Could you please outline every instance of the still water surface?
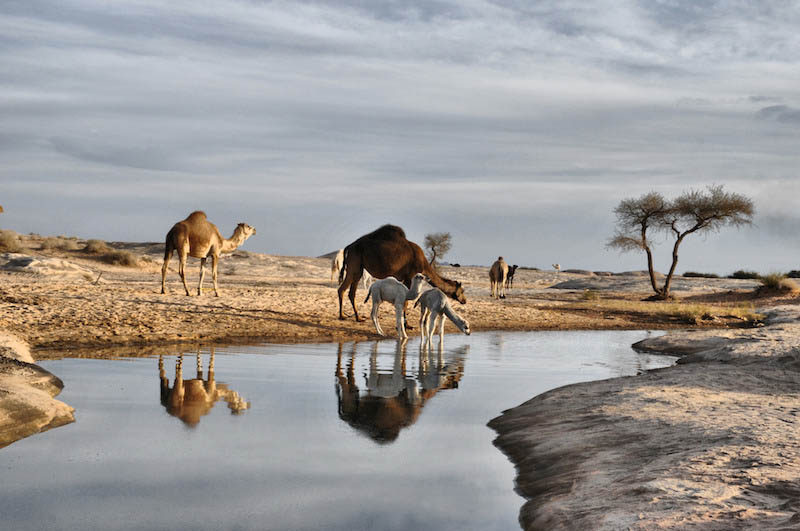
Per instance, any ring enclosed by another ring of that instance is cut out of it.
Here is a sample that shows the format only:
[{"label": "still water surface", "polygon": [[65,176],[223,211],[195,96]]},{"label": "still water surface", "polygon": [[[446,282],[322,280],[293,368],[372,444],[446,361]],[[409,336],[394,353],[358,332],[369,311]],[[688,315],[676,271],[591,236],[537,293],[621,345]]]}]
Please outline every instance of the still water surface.
[{"label": "still water surface", "polygon": [[15,443],[0,451],[0,527],[17,530],[72,529],[142,529],[375,530],[518,530],[517,513],[524,500],[513,492],[514,467],[492,444],[495,434],[485,424],[503,411],[549,389],[571,383],[634,374],[642,370],[672,364],[673,358],[635,353],[629,346],[652,333],[639,331],[485,333],[447,337],[444,347],[420,352],[418,337],[401,347],[395,341],[215,348],[213,358],[208,348],[195,351],[183,355],[115,360],[65,359],[41,363],[66,383],[60,399],[76,408],[76,422]]}]

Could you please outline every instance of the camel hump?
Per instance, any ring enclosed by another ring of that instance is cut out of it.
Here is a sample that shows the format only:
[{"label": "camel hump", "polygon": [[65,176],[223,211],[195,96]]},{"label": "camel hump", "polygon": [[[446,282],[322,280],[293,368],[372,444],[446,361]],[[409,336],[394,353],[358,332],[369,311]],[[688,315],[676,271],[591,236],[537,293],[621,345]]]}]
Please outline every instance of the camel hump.
[{"label": "camel hump", "polygon": [[404,231],[401,227],[389,224],[387,224],[380,227],[368,235],[371,238],[385,240],[393,240],[407,237]]},{"label": "camel hump", "polygon": [[206,213],[203,211],[198,210],[193,212],[187,217],[185,221],[195,221],[206,220],[207,218]]}]

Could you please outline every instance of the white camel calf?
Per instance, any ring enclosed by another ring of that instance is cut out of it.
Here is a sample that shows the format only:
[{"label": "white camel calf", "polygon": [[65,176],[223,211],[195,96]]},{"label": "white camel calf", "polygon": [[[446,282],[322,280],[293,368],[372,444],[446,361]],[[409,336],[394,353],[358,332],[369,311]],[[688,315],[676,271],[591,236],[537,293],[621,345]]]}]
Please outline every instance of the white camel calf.
[{"label": "white camel calf", "polygon": [[371,316],[377,332],[381,336],[385,335],[380,326],[378,319],[378,310],[381,302],[388,301],[394,304],[396,311],[396,325],[399,338],[405,339],[408,337],[405,330],[404,317],[404,313],[406,302],[410,300],[415,300],[420,294],[425,277],[421,272],[413,277],[410,289],[393,277],[389,277],[375,281],[368,290],[368,294],[364,302],[365,304],[372,296],[373,303]]},{"label": "white camel calf", "polygon": [[423,343],[432,343],[432,339],[436,325],[436,321],[440,320],[439,336],[441,342],[443,335],[445,321],[443,316],[447,316],[461,331],[467,335],[471,334],[470,326],[467,320],[462,318],[454,312],[448,301],[447,297],[440,289],[433,289],[423,293],[415,304],[415,308],[419,304],[421,313],[420,324],[421,333],[423,338]]},{"label": "white camel calf", "polygon": [[331,281],[333,282],[336,276],[338,276],[344,264],[344,248],[338,250],[336,255],[333,258],[331,262]]}]

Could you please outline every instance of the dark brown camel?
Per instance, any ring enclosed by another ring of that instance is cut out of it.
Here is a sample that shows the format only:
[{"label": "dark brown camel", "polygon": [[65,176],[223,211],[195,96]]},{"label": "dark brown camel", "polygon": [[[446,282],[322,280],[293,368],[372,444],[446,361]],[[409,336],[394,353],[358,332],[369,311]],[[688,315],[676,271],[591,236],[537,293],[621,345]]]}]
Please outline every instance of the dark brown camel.
[{"label": "dark brown camel", "polygon": [[506,288],[510,289],[513,288],[513,281],[515,273],[518,267],[519,266],[515,264],[510,266],[509,265],[508,275],[507,273],[506,282]]},{"label": "dark brown camel", "polygon": [[364,320],[358,315],[355,298],[358,283],[365,269],[377,280],[392,276],[409,287],[412,279],[417,273],[423,273],[430,279],[430,283],[461,304],[466,304],[466,299],[461,283],[440,277],[433,267],[431,267],[422,250],[418,245],[406,239],[403,229],[393,225],[384,225],[376,230],[359,238],[344,249],[344,267],[340,275],[340,285],[338,289],[339,303],[339,319],[345,319],[343,312],[343,294],[349,287],[349,297],[357,321]]}]

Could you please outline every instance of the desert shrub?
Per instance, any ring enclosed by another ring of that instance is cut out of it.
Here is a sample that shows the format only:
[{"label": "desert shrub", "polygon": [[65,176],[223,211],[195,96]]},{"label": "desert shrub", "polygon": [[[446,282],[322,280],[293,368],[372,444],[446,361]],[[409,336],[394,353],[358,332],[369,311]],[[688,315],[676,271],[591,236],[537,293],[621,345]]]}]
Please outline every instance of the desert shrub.
[{"label": "desert shrub", "polygon": [[683,273],[683,277],[688,278],[719,278],[719,275],[712,273],[704,273],[698,272],[688,271]]},{"label": "desert shrub", "polygon": [[42,240],[41,245],[41,250],[61,250],[65,251],[72,250],[77,250],[78,246],[76,241],[62,237],[48,237]]},{"label": "desert shrub", "polygon": [[779,291],[800,291],[800,284],[793,280],[788,278],[782,273],[773,272],[763,276],[760,279],[764,289]]},{"label": "desert shrub", "polygon": [[0,251],[16,253],[22,251],[22,245],[16,232],[9,230],[0,230]]},{"label": "desert shrub", "polygon": [[138,266],[139,262],[136,256],[130,252],[126,251],[111,251],[101,255],[100,260],[108,264],[130,267]]},{"label": "desert shrub", "polygon": [[582,299],[585,300],[596,300],[599,298],[599,294],[596,290],[592,290],[587,288],[583,291],[582,295]]},{"label": "desert shrub", "polygon": [[111,250],[104,241],[95,239],[91,239],[86,242],[83,251],[89,254],[100,254],[107,253]]},{"label": "desert shrub", "polygon": [[738,270],[727,277],[734,279],[760,279],[760,274],[754,271]]}]

